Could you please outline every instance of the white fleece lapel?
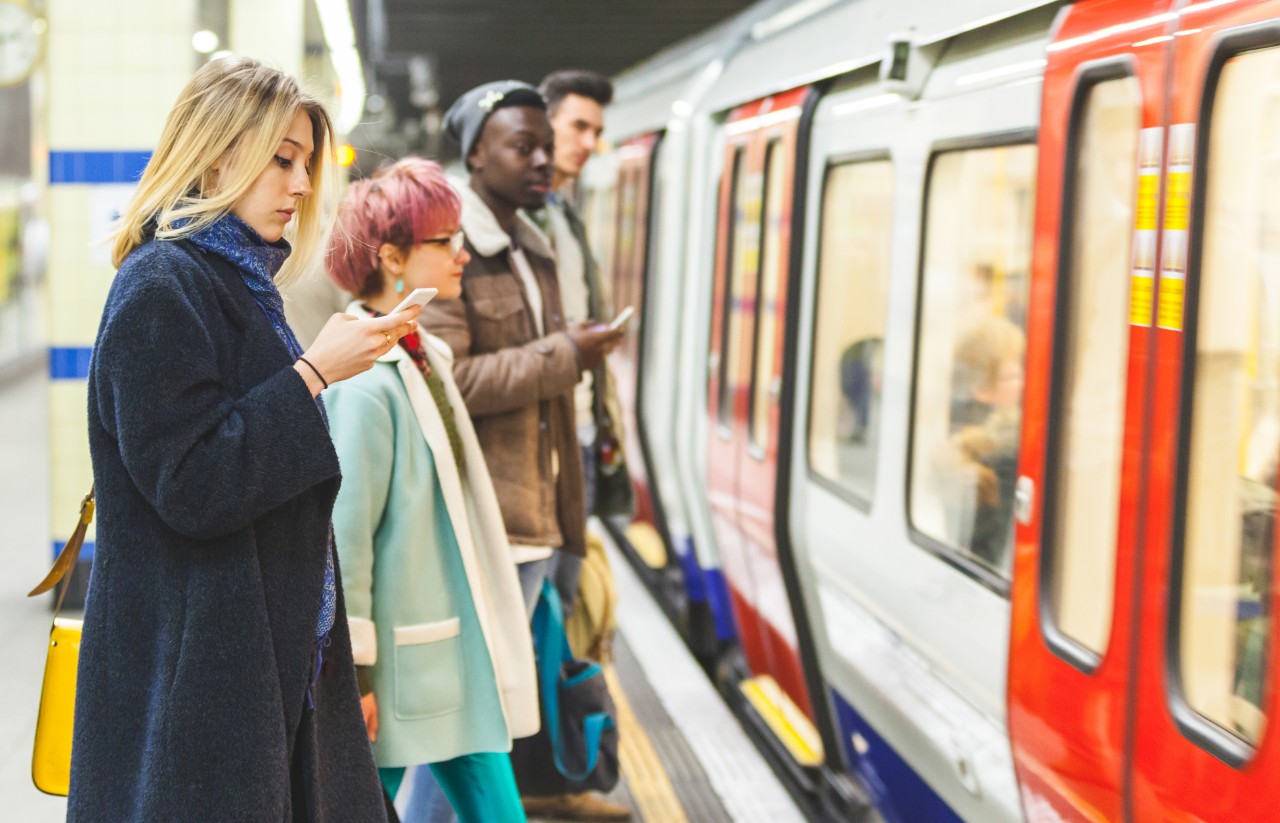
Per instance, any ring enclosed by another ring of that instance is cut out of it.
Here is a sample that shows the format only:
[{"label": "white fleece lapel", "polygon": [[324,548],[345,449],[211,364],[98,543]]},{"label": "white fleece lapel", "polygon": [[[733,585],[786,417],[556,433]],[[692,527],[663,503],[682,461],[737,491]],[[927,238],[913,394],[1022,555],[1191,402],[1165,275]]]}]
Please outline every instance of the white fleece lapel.
[{"label": "white fleece lapel", "polygon": [[[500,225],[490,209],[465,180],[451,179],[451,183],[459,193],[462,200],[462,212],[461,221],[464,232],[477,252],[484,257],[493,257],[506,251],[510,246],[510,238]],[[554,260],[554,255],[549,238],[522,210],[516,213],[516,233],[522,247],[543,258]]]},{"label": "white fleece lapel", "polygon": [[[465,410],[456,416],[456,423],[463,446],[468,478],[464,491],[475,519],[470,521],[475,539],[474,552],[462,551],[468,574],[480,584],[472,588],[479,591],[488,608],[477,608],[483,629],[490,641],[490,651],[500,682],[504,705],[513,738],[535,734],[540,724],[536,689],[529,689],[533,660],[531,643],[522,636],[514,639],[509,631],[492,631],[489,616],[507,604],[522,602],[518,579],[511,564],[511,552],[498,500],[473,423],[451,374],[441,371],[447,397],[455,410]],[[433,369],[442,366],[453,355],[444,342],[428,335],[431,345],[424,346]],[[491,568],[489,574],[482,574],[475,564],[482,561]],[[519,624],[522,628],[528,624],[522,619]],[[504,665],[497,664],[498,657],[504,661]]]}]

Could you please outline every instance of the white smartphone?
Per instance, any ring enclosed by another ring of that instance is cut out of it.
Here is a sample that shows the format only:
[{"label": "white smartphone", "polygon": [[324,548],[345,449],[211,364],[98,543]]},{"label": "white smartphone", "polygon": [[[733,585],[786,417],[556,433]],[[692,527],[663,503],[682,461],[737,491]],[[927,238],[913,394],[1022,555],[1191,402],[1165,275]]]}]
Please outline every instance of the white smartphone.
[{"label": "white smartphone", "polygon": [[634,306],[629,305],[622,310],[608,325],[609,330],[614,331],[620,328],[631,318],[634,313]]},{"label": "white smartphone", "polygon": [[424,306],[428,303],[437,295],[438,291],[436,288],[419,288],[414,290],[408,295],[404,299],[390,314],[394,314],[404,310],[414,305]]}]

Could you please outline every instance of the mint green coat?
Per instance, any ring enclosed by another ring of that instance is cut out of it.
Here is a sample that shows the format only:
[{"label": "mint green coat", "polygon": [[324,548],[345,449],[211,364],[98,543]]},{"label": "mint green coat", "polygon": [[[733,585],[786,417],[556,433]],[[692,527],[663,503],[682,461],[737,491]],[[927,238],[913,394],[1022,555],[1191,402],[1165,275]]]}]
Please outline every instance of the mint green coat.
[{"label": "mint green coat", "polygon": [[[517,576],[492,483],[466,409],[451,376],[449,349],[440,340],[422,335],[430,366],[443,377],[465,448],[465,475],[460,477],[439,412],[417,367],[402,348],[396,345],[370,371],[332,386],[324,394],[343,477],[333,516],[355,664],[372,666],[372,686],[378,705],[379,729],[373,752],[379,766],[390,767],[442,761],[470,753],[509,751],[512,739],[536,733],[539,720],[532,645]],[[348,312],[364,315],[355,303]]]}]

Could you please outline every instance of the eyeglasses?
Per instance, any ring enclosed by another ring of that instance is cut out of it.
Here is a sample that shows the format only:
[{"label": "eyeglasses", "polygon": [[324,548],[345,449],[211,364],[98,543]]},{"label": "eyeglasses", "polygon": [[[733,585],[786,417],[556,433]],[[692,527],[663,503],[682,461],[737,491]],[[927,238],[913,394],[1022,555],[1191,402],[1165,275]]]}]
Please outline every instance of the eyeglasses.
[{"label": "eyeglasses", "polygon": [[460,229],[448,237],[424,239],[418,242],[425,244],[437,244],[442,246],[447,245],[452,256],[456,258],[461,254],[465,241],[465,233]]}]

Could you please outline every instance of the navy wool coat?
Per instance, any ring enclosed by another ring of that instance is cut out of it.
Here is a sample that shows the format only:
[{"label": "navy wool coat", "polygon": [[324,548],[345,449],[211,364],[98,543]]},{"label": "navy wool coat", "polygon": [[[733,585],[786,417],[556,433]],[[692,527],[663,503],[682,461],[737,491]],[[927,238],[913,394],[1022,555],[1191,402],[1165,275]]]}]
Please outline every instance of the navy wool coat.
[{"label": "navy wool coat", "polygon": [[92,358],[88,385],[90,442],[97,496],[98,526],[79,665],[68,821],[341,821],[386,821],[386,812],[361,714],[339,576],[338,612],[310,710],[307,701],[331,510],[340,483],[338,460],[319,411],[283,344],[232,265],[184,241],[150,241],[127,257],[110,290]]}]

